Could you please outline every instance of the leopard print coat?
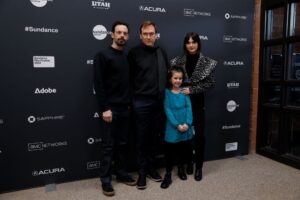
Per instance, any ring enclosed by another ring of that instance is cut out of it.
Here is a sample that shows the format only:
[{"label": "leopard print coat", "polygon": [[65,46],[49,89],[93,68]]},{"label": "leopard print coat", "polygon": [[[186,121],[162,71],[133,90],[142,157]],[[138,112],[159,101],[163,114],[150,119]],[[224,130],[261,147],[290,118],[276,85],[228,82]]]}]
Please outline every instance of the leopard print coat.
[{"label": "leopard print coat", "polygon": [[193,94],[197,94],[205,92],[208,89],[213,86],[214,86],[215,82],[214,74],[215,68],[217,64],[217,61],[205,56],[201,53],[200,53],[199,57],[191,77],[188,77],[186,70],[185,63],[186,65],[186,55],[182,56],[178,56],[172,59],[170,62],[171,67],[174,66],[180,66],[184,69],[186,80],[183,82],[189,82],[190,84],[189,88],[192,95]]}]

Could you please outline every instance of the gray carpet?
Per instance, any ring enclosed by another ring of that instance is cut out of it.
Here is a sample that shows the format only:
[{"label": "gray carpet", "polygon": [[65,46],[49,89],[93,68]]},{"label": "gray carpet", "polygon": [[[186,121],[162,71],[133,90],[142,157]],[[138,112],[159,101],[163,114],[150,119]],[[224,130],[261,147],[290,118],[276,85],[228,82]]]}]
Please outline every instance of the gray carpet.
[{"label": "gray carpet", "polygon": [[[246,159],[232,158],[206,162],[203,170],[204,174],[203,180],[199,182],[194,181],[193,176],[188,176],[188,181],[182,181],[177,177],[175,169],[173,172],[173,183],[169,188],[164,190],[160,188],[160,184],[147,179],[147,189],[142,191],[138,190],[134,187],[127,186],[120,183],[112,182],[116,192],[115,197],[105,197],[100,190],[100,183],[98,178],[59,184],[51,188],[42,187],[14,192],[8,193],[0,194],[0,200],[98,200],[102,199],[155,200],[248,200],[300,200],[300,170],[285,165],[274,161],[256,154],[251,154],[242,157]],[[49,192],[52,188],[54,191]],[[161,173],[163,176],[163,169]]]}]

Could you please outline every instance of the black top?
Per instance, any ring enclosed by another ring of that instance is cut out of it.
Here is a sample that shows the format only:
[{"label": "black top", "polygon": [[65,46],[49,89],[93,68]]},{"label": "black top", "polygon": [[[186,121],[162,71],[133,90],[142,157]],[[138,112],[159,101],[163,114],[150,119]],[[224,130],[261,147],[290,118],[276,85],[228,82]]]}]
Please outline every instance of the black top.
[{"label": "black top", "polygon": [[111,47],[108,47],[97,54],[94,59],[94,86],[96,94],[97,99],[100,107],[100,111],[105,111],[109,110],[111,106],[122,106],[129,105],[130,101],[129,76],[129,67],[127,58],[126,54],[122,51],[115,49]]},{"label": "black top", "polygon": [[193,72],[194,72],[195,67],[199,58],[199,54],[192,54],[194,55],[187,54],[186,67],[186,71],[189,78],[191,77]]},{"label": "black top", "polygon": [[[159,96],[159,77],[158,73],[159,73],[158,67],[159,67],[157,55],[157,51],[158,47],[150,47],[143,44],[140,44],[129,51],[128,57],[130,65],[130,74],[131,82],[133,93],[136,97],[151,97],[155,98]],[[165,61],[165,67],[168,68],[168,60],[165,52],[162,50],[163,57]]]}]

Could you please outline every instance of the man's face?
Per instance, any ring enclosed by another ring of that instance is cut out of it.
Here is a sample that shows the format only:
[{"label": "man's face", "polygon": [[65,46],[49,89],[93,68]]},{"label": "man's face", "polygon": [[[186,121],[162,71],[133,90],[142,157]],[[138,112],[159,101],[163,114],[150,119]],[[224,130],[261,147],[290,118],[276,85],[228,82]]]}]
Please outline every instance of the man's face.
[{"label": "man's face", "polygon": [[146,26],[141,29],[140,38],[143,43],[147,46],[149,46],[153,47],[156,40],[156,34],[155,29],[153,25],[148,25],[150,26]]},{"label": "man's face", "polygon": [[111,36],[113,40],[113,44],[119,47],[123,47],[127,42],[129,38],[128,32],[128,28],[124,25],[118,25],[115,27],[115,31],[111,34]]}]

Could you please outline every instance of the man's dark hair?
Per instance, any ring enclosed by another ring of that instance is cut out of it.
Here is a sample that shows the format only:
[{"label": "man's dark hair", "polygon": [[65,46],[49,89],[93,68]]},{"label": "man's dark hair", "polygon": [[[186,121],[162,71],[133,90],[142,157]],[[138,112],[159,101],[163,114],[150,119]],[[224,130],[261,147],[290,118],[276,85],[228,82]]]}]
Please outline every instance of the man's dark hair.
[{"label": "man's dark hair", "polygon": [[127,27],[129,33],[129,27],[128,23],[121,21],[115,21],[112,26],[112,29],[111,29],[114,34],[115,30],[115,27],[118,25],[123,25]]}]

